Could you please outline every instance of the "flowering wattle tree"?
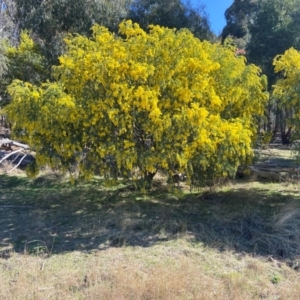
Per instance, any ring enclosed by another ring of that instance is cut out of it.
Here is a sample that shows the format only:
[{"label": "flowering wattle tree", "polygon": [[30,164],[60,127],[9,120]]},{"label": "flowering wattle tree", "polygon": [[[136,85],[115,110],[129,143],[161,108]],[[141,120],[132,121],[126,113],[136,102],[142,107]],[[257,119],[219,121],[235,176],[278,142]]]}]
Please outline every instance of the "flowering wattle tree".
[{"label": "flowering wattle tree", "polygon": [[94,25],[92,39],[78,35],[69,37],[66,41],[66,53],[59,59],[60,65],[52,68],[55,82],[47,82],[38,86],[15,80],[8,89],[13,101],[6,109],[9,118],[13,125],[13,131],[15,136],[32,146],[36,152],[36,161],[38,166],[48,165],[67,169],[74,161],[74,153],[85,153],[84,159],[80,159],[80,171],[87,177],[92,176],[96,170],[104,175],[115,175],[130,176],[132,170],[139,170],[142,177],[150,181],[157,170],[164,170],[171,173],[175,170],[186,172],[188,178],[199,176],[205,178],[233,175],[239,164],[247,162],[252,155],[252,140],[256,131],[257,117],[263,115],[267,96],[265,92],[266,80],[264,76],[260,76],[260,69],[254,65],[247,65],[244,57],[237,57],[232,49],[197,39],[187,30],[177,31],[157,26],[150,26],[148,34],[130,20],[120,24],[120,37],[110,33],[106,28]]},{"label": "flowering wattle tree", "polygon": [[274,86],[273,97],[278,99],[279,104],[284,111],[289,113],[289,118],[287,118],[287,122],[289,126],[289,132],[293,131],[295,137],[299,138],[300,132],[300,93],[299,95],[300,87],[300,52],[293,48],[291,48],[282,55],[277,55],[274,59],[273,65],[275,66],[275,72],[278,73],[282,72],[283,76],[282,78],[278,80]]}]

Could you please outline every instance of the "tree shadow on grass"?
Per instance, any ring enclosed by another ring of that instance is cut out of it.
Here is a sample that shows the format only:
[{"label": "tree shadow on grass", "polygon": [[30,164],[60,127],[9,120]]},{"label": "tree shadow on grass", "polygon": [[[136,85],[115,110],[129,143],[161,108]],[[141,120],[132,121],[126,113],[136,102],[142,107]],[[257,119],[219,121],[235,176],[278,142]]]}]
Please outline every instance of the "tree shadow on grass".
[{"label": "tree shadow on grass", "polygon": [[[268,185],[250,188],[238,183],[232,188],[220,191],[208,191],[195,194],[169,193],[165,188],[161,187],[146,194],[131,190],[123,185],[115,188],[105,188],[100,180],[72,185],[53,178],[33,181],[26,178],[0,176],[0,251],[4,252],[11,248],[16,252],[27,253],[41,251],[55,253],[78,250],[89,251],[114,247],[133,246],[148,247],[155,244],[182,238],[194,244],[200,243],[221,250],[231,250],[269,256],[273,255],[289,258],[299,254],[298,237],[293,231],[293,224],[298,226],[298,222],[288,223],[288,228],[275,226],[274,215],[278,214],[287,203],[300,201],[298,194],[284,187],[282,192],[273,191]],[[298,214],[293,214],[292,218],[297,219]]]}]

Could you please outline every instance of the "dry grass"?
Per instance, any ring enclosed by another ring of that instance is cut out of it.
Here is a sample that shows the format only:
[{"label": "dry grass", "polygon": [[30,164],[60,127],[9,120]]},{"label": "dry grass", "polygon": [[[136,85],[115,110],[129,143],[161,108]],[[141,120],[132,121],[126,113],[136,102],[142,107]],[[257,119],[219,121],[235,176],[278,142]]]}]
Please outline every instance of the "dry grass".
[{"label": "dry grass", "polygon": [[180,192],[177,188],[170,193],[161,176],[156,177],[155,189],[146,194],[131,190],[125,181],[115,188],[104,187],[100,178],[88,183],[76,183],[73,187],[57,174],[52,174],[46,171],[37,180],[29,180],[25,177],[0,175],[0,299],[188,299],[274,299],[300,299],[300,232],[299,185],[290,183],[268,183],[233,181],[224,186],[190,193],[186,188]]},{"label": "dry grass", "polygon": [[299,299],[300,289],[299,272],[294,271],[284,264],[277,261],[238,253],[226,252],[217,252],[202,246],[192,247],[186,242],[178,241],[148,248],[135,247],[113,248],[88,254],[76,252],[54,255],[49,258],[44,258],[37,256],[22,255],[13,253],[9,259],[0,261],[0,299],[164,299],[263,299]]},{"label": "dry grass", "polygon": [[20,170],[19,168],[15,168],[15,165],[9,161],[5,160],[0,165],[0,174],[5,174],[10,173],[11,176],[24,176],[24,171]]},{"label": "dry grass", "polygon": [[275,158],[280,159],[295,159],[295,154],[293,148],[289,146],[277,145],[276,146],[272,146],[267,148],[268,149],[263,149],[257,150],[258,154],[259,154],[262,156],[263,156],[275,159]]}]

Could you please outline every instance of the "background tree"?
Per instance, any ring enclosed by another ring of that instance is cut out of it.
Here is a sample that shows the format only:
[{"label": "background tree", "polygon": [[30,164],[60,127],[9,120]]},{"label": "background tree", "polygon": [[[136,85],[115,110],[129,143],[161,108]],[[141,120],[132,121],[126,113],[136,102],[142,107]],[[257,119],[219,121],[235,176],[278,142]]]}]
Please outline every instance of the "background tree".
[{"label": "background tree", "polygon": [[14,19],[16,6],[14,1],[12,0],[0,0],[0,38],[2,39],[4,38],[10,40],[11,44],[16,44],[19,35],[18,26],[16,19]]},{"label": "background tree", "polygon": [[40,45],[49,62],[49,66],[57,63],[57,57],[63,52],[63,39],[67,33],[77,33],[89,36],[91,33],[90,28],[95,23],[101,24],[113,30],[117,30],[117,26],[121,20],[125,18],[127,14],[127,10],[130,0],[119,0],[115,1],[105,0],[21,0],[15,0],[16,6],[15,18],[17,19],[20,30],[27,30],[31,32],[35,41]]},{"label": "background tree", "polygon": [[7,92],[7,87],[14,79],[18,79],[24,81],[29,82],[33,84],[38,84],[43,81],[49,78],[48,70],[46,67],[46,60],[41,53],[39,46],[35,44],[33,40],[30,38],[29,34],[25,32],[21,32],[20,39],[18,46],[12,46],[7,42],[2,42],[2,53],[3,61],[2,74],[0,84],[1,106],[5,106],[9,101],[9,96]]},{"label": "background tree", "polygon": [[[299,25],[294,26],[300,22],[297,18],[300,10],[300,0],[275,1],[265,0],[258,3],[258,9],[253,22],[250,27],[251,39],[247,46],[247,56],[250,61],[260,66],[268,78],[270,91],[276,80],[277,76],[272,63],[275,56],[283,53],[292,46],[297,48],[300,46],[299,41]],[[283,144],[288,144],[292,133],[292,127],[288,125],[287,120],[291,115],[291,111],[283,107],[276,102],[276,98],[271,98],[268,106],[268,110],[267,119],[268,117],[267,127],[268,131],[273,130],[274,134],[280,129]]]},{"label": "background tree", "polygon": [[1,40],[0,45],[0,77],[1,79],[6,72],[7,72],[8,68],[7,63],[8,65],[8,59],[6,55],[7,46],[6,45],[3,40],[2,42]]},{"label": "background tree", "polygon": [[[233,50],[220,45],[203,42],[196,38],[187,30],[176,31],[152,25],[148,34],[137,25],[127,21],[120,25],[121,38],[111,33],[105,27],[93,26],[93,39],[78,35],[68,38],[66,53],[60,57],[60,65],[53,69],[56,81],[35,85],[20,81],[14,81],[9,90],[13,100],[6,109],[16,137],[31,145],[36,151],[36,161],[39,166],[48,165],[67,170],[75,159],[79,159],[81,172],[87,177],[93,174],[98,168],[104,176],[116,176],[117,172],[124,176],[130,176],[132,170],[137,168],[141,173],[142,178],[150,181],[158,169],[167,171],[171,174],[176,170],[186,172],[191,180],[233,175],[238,165],[247,161],[252,155],[252,139],[256,131],[256,117],[263,114],[267,96],[264,91],[266,78],[259,76],[260,69],[253,65],[246,65],[244,58],[235,55]],[[74,153],[84,153],[84,157],[74,157]]]},{"label": "background tree", "polygon": [[[287,0],[283,1],[279,0],[234,0],[233,4],[226,10],[225,15],[227,23],[222,32],[222,40],[224,41],[229,35],[237,41],[238,48],[240,42],[246,48],[247,57],[249,61],[261,67],[263,71],[268,76],[270,88],[274,83],[276,76],[274,73],[272,62],[275,55],[282,53],[289,48],[293,46],[298,48],[299,40],[299,28],[300,0]],[[239,41],[241,38],[243,42]]]},{"label": "background tree", "polygon": [[[300,135],[300,96],[299,92],[300,88],[300,52],[294,49],[295,48],[291,48],[284,53],[284,54],[276,56],[274,60],[275,71],[278,73],[282,73],[283,77],[277,81],[274,87],[273,96],[277,99],[279,104],[282,109],[287,110],[291,112],[286,121],[291,128],[293,128],[295,137],[299,139]],[[300,149],[296,149],[299,151]]]},{"label": "background tree", "polygon": [[145,31],[150,24],[154,24],[170,28],[177,28],[175,29],[187,28],[197,37],[201,39],[210,40],[214,37],[209,24],[208,18],[203,5],[200,5],[196,8],[191,6],[191,5],[188,1],[176,0],[133,0],[129,10],[128,18],[139,24]]},{"label": "background tree", "polygon": [[[7,51],[8,41],[13,44],[15,44],[17,39],[15,38],[17,35],[17,27],[12,18],[12,13],[14,8],[13,1],[9,0],[8,1],[0,0],[0,112],[3,105],[5,105],[7,96],[5,91],[6,87],[4,76],[5,77],[9,69],[8,64],[9,61],[7,55]],[[0,127],[6,126],[6,119],[4,115],[0,115]]]},{"label": "background tree", "polygon": [[[2,89],[1,84],[3,79],[3,75],[7,72],[8,68],[7,66],[8,62],[8,60],[6,54],[6,46],[4,42],[0,40],[0,111],[1,113],[1,109],[4,103],[2,93]],[[6,124],[6,117],[0,114],[0,128],[5,126]]]},{"label": "background tree", "polygon": [[249,41],[250,38],[249,27],[250,26],[254,16],[257,9],[257,0],[234,0],[233,4],[225,11],[226,26],[223,29],[221,35],[223,43],[228,36],[231,36],[235,40],[237,47],[244,49]]},{"label": "background tree", "polygon": [[[263,73],[267,75],[269,84],[270,92],[278,76],[274,71],[272,63],[275,56],[282,53],[291,47],[300,48],[299,37],[299,32],[300,0],[288,0],[284,1],[278,0],[262,0],[258,1],[242,0],[235,0],[231,7],[226,12],[227,24],[222,33],[223,40],[229,34],[233,35],[235,41],[238,46],[246,49],[246,56],[249,62],[256,64],[262,68]],[[292,129],[286,121],[293,112],[277,104],[276,98],[271,97],[266,109],[266,121],[264,121],[264,129],[275,134],[280,129],[282,141],[284,144],[288,143],[291,135]]]},{"label": "background tree", "polygon": [[110,29],[110,31],[117,32],[120,21],[131,18],[140,23],[144,29],[150,24],[156,24],[174,28],[188,28],[198,37],[202,39],[209,39],[214,36],[210,30],[208,20],[203,7],[194,8],[186,1],[176,0],[168,1],[164,0],[160,1],[154,0],[117,0],[115,1],[107,0],[15,0],[13,1],[15,9],[12,14],[14,20],[18,27],[18,30],[27,30],[32,33],[32,37],[41,48],[48,60],[50,66],[57,63],[57,57],[63,52],[63,39],[66,33],[77,33],[88,36],[91,34],[90,27],[96,23],[102,25]]},{"label": "background tree", "polygon": [[282,53],[286,50],[293,46],[298,47],[299,34],[297,31],[297,27],[299,28],[299,25],[295,28],[294,27],[299,20],[296,21],[297,12],[300,12],[300,0],[273,1],[275,0],[263,0],[257,4],[258,7],[252,23],[249,28],[251,39],[247,46],[247,56],[250,61],[260,66],[265,74],[268,76],[270,88],[274,84],[276,77],[272,63],[275,56]]}]

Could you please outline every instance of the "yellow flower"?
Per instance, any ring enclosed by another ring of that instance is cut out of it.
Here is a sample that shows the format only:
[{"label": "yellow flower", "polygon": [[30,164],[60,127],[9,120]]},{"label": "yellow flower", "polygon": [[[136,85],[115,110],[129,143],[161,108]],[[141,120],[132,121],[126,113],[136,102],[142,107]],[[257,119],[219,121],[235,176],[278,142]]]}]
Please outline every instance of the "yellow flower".
[{"label": "yellow flower", "polygon": [[[65,166],[75,153],[87,149],[88,159],[82,161],[80,169],[87,178],[93,173],[91,161],[99,167],[103,175],[114,173],[130,174],[131,170],[136,168],[143,172],[155,172],[159,167],[169,171],[177,168],[192,175],[202,174],[206,176],[220,176],[230,173],[238,165],[247,161],[248,157],[252,155],[251,146],[255,134],[258,117],[263,115],[265,105],[268,97],[265,93],[265,80],[260,74],[259,68],[253,65],[247,65],[245,61],[236,57],[235,52],[221,46],[197,39],[187,30],[175,30],[152,25],[148,34],[130,20],[120,23],[120,32],[122,36],[116,36],[107,29],[98,25],[93,26],[93,37],[89,38],[78,35],[69,37],[66,41],[66,50],[63,56],[59,58],[60,65],[53,68],[53,75],[56,81],[45,83],[38,87],[19,81],[14,81],[8,89],[12,99],[11,103],[6,109],[7,115],[16,128],[15,132],[23,141],[28,142],[36,149],[53,149],[53,156],[37,151],[37,160],[40,165],[47,164]],[[278,71],[285,66],[297,65],[298,59],[295,54],[278,60]],[[290,77],[288,82],[277,87],[278,94],[285,94],[285,87],[296,84],[296,75]],[[296,88],[291,95],[293,103],[298,103]],[[25,39],[27,47],[31,47],[31,42]],[[287,69],[287,74],[292,74],[292,69]]]}]

